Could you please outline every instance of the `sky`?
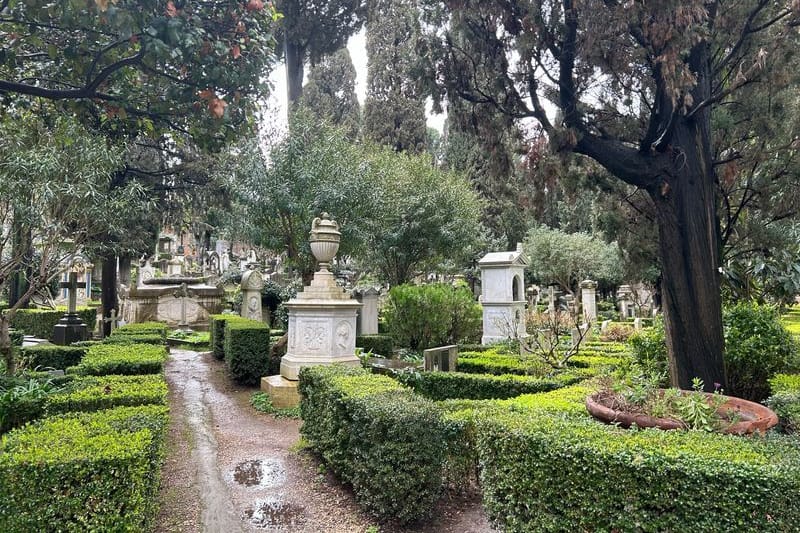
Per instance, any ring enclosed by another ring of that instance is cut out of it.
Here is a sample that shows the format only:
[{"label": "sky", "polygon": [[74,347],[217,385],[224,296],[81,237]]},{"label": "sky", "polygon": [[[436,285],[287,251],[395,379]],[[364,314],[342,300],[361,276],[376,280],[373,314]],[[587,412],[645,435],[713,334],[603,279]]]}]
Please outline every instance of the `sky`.
[{"label": "sky", "polygon": [[[274,88],[269,100],[269,115],[270,119],[278,122],[279,129],[285,130],[287,111],[286,76],[284,63],[279,63],[271,74],[269,78]],[[356,71],[356,84],[355,89],[358,100],[363,105],[365,98],[367,86],[367,62],[365,29],[349,38],[347,46]],[[430,99],[426,104],[427,125],[442,132],[446,114],[432,114],[432,103]]]}]

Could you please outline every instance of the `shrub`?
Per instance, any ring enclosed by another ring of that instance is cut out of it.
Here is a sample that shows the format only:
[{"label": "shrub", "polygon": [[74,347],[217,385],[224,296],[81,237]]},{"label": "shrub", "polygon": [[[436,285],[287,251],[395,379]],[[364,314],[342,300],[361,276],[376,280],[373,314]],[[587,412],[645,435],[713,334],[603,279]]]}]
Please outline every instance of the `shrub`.
[{"label": "shrub", "polygon": [[166,406],[125,407],[88,414],[77,414],[48,418],[9,433],[0,442],[0,531],[12,533],[40,531],[149,531],[155,519],[164,437],[168,421]]},{"label": "shrub", "polygon": [[146,344],[102,344],[89,347],[86,354],[80,364],[69,370],[81,375],[129,375],[162,373],[167,352],[165,347]]},{"label": "shrub", "polygon": [[22,349],[22,356],[28,368],[45,367],[60,369],[64,369],[79,364],[87,351],[86,347],[48,345],[47,343],[39,345],[27,347]]},{"label": "shrub", "polygon": [[783,328],[777,309],[771,306],[743,303],[726,309],[723,315],[726,351],[725,360],[728,382],[727,393],[736,396],[755,401],[761,401],[769,395],[769,379],[775,374],[784,370],[795,355],[797,348],[790,334]]},{"label": "shrub", "polygon": [[632,326],[626,324],[612,323],[606,329],[606,330],[600,333],[600,340],[614,342],[626,342],[630,336],[634,334],[635,330]]},{"label": "shrub", "polygon": [[477,423],[477,446],[485,504],[490,517],[501,522],[505,531],[743,531],[790,531],[796,529],[800,514],[794,495],[800,488],[800,453],[785,437],[745,438],[694,431],[624,430],[587,419],[586,415],[562,416],[552,413],[531,411],[527,413],[500,413],[480,418]]},{"label": "shrub", "polygon": [[135,334],[113,335],[106,337],[102,342],[106,344],[143,344],[166,345],[166,340],[162,335],[155,333],[150,334]]},{"label": "shrub", "polygon": [[227,314],[210,315],[210,340],[211,350],[215,358],[219,360],[225,360],[224,342],[225,336],[224,334],[225,328],[226,321],[245,320],[238,315]]},{"label": "shrub", "polygon": [[663,386],[667,384],[668,368],[668,359],[665,333],[663,320],[657,320],[652,328],[647,329],[637,332],[628,339],[634,360],[648,375],[653,375],[664,376]]},{"label": "shrub", "polygon": [[781,426],[784,431],[794,433],[800,429],[800,375],[794,374],[776,374],[769,382],[772,394],[765,403],[769,407],[779,416]]},{"label": "shrub", "polygon": [[153,375],[125,376],[90,376],[78,378],[69,384],[64,390],[48,396],[45,403],[45,413],[50,414],[78,411],[86,412],[122,406],[133,406],[153,404],[165,405],[167,396],[167,385],[163,375]]},{"label": "shrub", "polygon": [[391,335],[398,345],[416,350],[423,350],[431,347],[454,344],[464,341],[473,342],[480,337],[482,312],[480,305],[475,302],[471,291],[466,287],[461,286],[457,287],[442,283],[416,286],[412,285],[402,285],[391,288],[384,310],[384,315]]},{"label": "shrub", "polygon": [[410,386],[419,394],[432,400],[460,399],[504,399],[518,396],[524,394],[550,391],[562,387],[562,383],[553,379],[514,375],[492,375],[470,374],[458,372],[413,372],[397,374],[401,382]]},{"label": "shrub", "polygon": [[225,322],[224,341],[225,359],[235,382],[245,385],[257,385],[262,377],[268,374],[269,367],[269,326],[262,322],[244,319]]},{"label": "shrub", "polygon": [[363,335],[356,338],[356,346],[362,348],[365,352],[369,351],[374,354],[381,355],[388,357],[392,356],[394,349],[394,345],[392,337],[388,335]]},{"label": "shrub", "polygon": [[127,324],[117,328],[113,331],[111,336],[115,337],[133,335],[133,336],[150,335],[156,335],[161,336],[164,340],[166,337],[168,328],[165,323],[152,321],[148,322]]},{"label": "shrub", "polygon": [[[18,309],[10,324],[14,329],[23,331],[25,334],[44,339],[52,339],[54,327],[64,315],[66,311],[66,307],[59,307],[55,309]],[[78,307],[77,313],[81,319],[87,326],[90,331],[94,328],[96,316],[96,308],[92,307]]]},{"label": "shrub", "polygon": [[370,375],[361,369],[335,366],[302,368],[300,374],[301,412],[304,422],[301,431],[314,449],[318,451],[339,477],[352,485],[357,501],[371,514],[381,519],[394,519],[406,523],[426,516],[431,512],[439,494],[445,451],[445,424],[437,407],[386,376]]},{"label": "shrub", "polygon": [[24,339],[24,332],[12,329],[10,329],[9,334],[12,346],[21,347],[23,343]]},{"label": "shrub", "polygon": [[29,421],[39,417],[43,414],[47,397],[57,389],[50,383],[31,378],[26,381],[13,381],[0,388],[0,434]]}]

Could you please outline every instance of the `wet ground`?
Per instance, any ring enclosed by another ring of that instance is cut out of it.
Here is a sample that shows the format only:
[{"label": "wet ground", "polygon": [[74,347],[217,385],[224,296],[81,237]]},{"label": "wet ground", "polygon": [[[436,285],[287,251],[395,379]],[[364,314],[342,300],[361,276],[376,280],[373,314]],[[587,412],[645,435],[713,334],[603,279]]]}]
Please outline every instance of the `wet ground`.
[{"label": "wet ground", "polygon": [[388,524],[379,524],[359,510],[350,491],[335,480],[312,454],[298,447],[300,421],[279,419],[255,411],[249,404],[249,396],[257,389],[237,388],[226,375],[224,364],[207,354],[173,349],[165,371],[169,385],[172,420],[161,494],[162,502],[157,527],[157,532],[244,532],[373,533],[379,531],[383,533],[492,533],[477,498],[466,496],[447,496],[443,498],[432,521],[403,528]]}]

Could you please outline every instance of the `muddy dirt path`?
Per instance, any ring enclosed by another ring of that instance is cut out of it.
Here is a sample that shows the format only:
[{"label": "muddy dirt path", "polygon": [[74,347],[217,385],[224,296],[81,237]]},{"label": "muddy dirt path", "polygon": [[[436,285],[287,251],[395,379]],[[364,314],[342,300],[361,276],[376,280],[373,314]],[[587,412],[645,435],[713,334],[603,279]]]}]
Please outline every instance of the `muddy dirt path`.
[{"label": "muddy dirt path", "polygon": [[249,404],[250,395],[257,389],[235,387],[226,374],[224,364],[207,354],[173,349],[166,367],[171,414],[168,450],[161,491],[161,509],[155,530],[159,533],[186,532],[234,533],[267,531],[293,533],[364,533],[368,531],[386,533],[492,533],[479,502],[475,497],[455,496],[443,498],[433,521],[402,528],[388,524],[379,524],[359,510],[350,491],[335,480],[311,453],[297,449],[300,421],[278,419],[255,411]]}]

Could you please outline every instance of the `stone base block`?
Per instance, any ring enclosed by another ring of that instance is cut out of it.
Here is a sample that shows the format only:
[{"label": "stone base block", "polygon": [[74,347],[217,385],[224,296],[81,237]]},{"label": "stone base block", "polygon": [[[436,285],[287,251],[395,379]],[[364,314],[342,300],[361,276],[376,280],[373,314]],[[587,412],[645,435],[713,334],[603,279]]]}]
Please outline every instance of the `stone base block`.
[{"label": "stone base block", "polygon": [[288,380],[279,375],[275,375],[261,378],[261,390],[267,393],[270,397],[273,406],[280,409],[290,408],[298,406],[300,401],[300,396],[298,390],[298,382]]},{"label": "stone base block", "polygon": [[280,375],[286,379],[295,381],[299,379],[299,372],[302,367],[319,365],[342,364],[353,366],[359,366],[361,363],[358,357],[354,355],[350,356],[326,357],[313,357],[295,356],[288,354],[282,357],[280,368]]},{"label": "stone base block", "polygon": [[88,328],[81,320],[77,314],[67,314],[54,326],[53,339],[53,343],[57,345],[68,345],[75,342],[88,340],[89,336]]}]

